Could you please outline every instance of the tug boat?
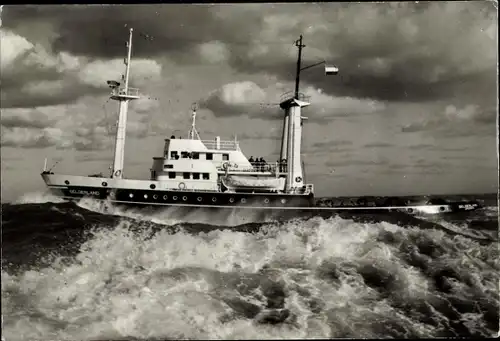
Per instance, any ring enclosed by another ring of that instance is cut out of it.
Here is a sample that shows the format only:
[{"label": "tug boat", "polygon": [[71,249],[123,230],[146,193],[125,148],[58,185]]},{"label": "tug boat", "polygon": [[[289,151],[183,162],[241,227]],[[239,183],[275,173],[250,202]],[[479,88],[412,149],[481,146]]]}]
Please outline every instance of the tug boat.
[{"label": "tug boat", "polygon": [[306,182],[301,155],[302,125],[307,118],[302,116],[301,109],[310,105],[308,97],[299,92],[300,72],[316,65],[325,64],[325,75],[335,75],[340,70],[335,66],[327,66],[324,62],[301,68],[302,36],[294,43],[298,48],[298,54],[295,91],[286,93],[281,97],[280,108],[284,111],[283,130],[279,162],[272,164],[261,164],[252,162],[244,155],[237,140],[221,140],[219,136],[212,140],[202,140],[196,129],[196,106],[192,106],[192,123],[187,138],[172,136],[164,142],[163,156],[153,157],[149,180],[130,179],[124,177],[124,164],[127,116],[129,102],[140,98],[139,89],[129,87],[133,31],[131,27],[127,47],[127,56],[124,61],[125,67],[124,84],[111,80],[107,82],[111,90],[110,98],[119,102],[119,113],[115,141],[114,158],[109,177],[98,174],[88,176],[57,174],[47,169],[47,159],[41,175],[47,187],[53,194],[68,200],[77,200],[88,197],[120,205],[146,207],[180,207],[226,209],[254,209],[303,212],[345,210],[403,210],[409,213],[442,213],[460,210],[472,210],[480,207],[479,203],[450,203],[410,205],[406,203],[390,205],[357,200],[352,206],[342,201],[333,205],[316,205],[314,194],[314,185]]}]

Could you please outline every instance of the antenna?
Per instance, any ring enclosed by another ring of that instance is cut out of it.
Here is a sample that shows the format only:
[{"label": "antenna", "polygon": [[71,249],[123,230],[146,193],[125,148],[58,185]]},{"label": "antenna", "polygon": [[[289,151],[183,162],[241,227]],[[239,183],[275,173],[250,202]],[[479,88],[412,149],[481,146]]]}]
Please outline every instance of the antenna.
[{"label": "antenna", "polygon": [[191,107],[192,113],[192,121],[191,130],[189,131],[188,138],[191,139],[195,139],[195,135],[197,139],[200,140],[200,137],[197,131],[195,126],[196,122],[196,116],[197,104],[195,103],[193,103]]},{"label": "antenna", "polygon": [[61,160],[58,160],[58,162],[57,160],[53,166],[49,168],[48,172],[51,172],[54,167],[55,169],[55,166],[59,163],[60,163]]},{"label": "antenna", "polygon": [[300,37],[295,43],[295,47],[296,45],[298,48],[298,56],[296,74],[295,93],[295,99],[299,100],[299,85],[300,79],[301,63],[301,59],[302,49],[307,46],[302,44],[303,37],[301,34]]}]

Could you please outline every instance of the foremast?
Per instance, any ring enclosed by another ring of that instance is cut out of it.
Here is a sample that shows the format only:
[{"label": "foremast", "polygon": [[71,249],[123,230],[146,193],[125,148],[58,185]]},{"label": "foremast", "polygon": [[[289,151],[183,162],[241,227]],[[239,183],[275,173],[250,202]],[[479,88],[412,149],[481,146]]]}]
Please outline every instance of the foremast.
[{"label": "foremast", "polygon": [[138,99],[140,98],[138,89],[133,88],[129,88],[129,83],[131,59],[133,29],[130,27],[129,34],[129,38],[126,44],[127,48],[127,56],[124,61],[125,66],[126,64],[125,76],[121,76],[125,83],[123,87],[120,87],[120,83],[115,81],[107,81],[108,84],[112,90],[110,98],[119,102],[119,114],[115,139],[115,145],[113,166],[111,176],[113,178],[121,179],[123,176],[123,172],[125,149],[126,131],[128,107],[129,101]]}]

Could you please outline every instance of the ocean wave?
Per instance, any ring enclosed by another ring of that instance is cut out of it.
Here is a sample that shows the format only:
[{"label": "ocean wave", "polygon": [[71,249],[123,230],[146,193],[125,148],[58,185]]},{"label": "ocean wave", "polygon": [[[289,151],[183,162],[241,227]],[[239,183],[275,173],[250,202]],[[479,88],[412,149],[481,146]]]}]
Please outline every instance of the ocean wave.
[{"label": "ocean wave", "polygon": [[[71,204],[46,203],[4,206],[4,257],[6,261],[2,268],[2,309],[4,318],[3,333],[7,340],[171,339],[188,338],[233,339],[292,338],[492,336],[498,328],[500,259],[497,243],[447,231],[464,228],[448,225],[445,229],[431,228],[430,223],[413,220],[407,225],[381,220],[370,222],[339,217],[295,219],[285,221],[249,222],[227,221],[222,225],[197,215],[189,222],[172,219],[167,215],[151,218],[135,215],[102,214]],[[14,267],[13,262],[26,266],[29,252],[36,253],[30,266]]]}]

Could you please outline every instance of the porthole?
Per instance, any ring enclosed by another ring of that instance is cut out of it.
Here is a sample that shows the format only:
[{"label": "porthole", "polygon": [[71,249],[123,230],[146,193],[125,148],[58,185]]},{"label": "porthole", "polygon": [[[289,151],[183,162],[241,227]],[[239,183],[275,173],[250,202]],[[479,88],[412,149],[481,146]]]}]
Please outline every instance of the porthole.
[{"label": "porthole", "polygon": [[158,197],[155,193],[153,196],[153,197],[155,200],[159,198]]},{"label": "porthole", "polygon": [[173,196],[172,200],[173,199],[175,202],[177,200],[177,196]]},{"label": "porthole", "polygon": [[231,197],[229,200],[230,203],[234,203],[234,198]]},{"label": "porthole", "polygon": [[286,203],[286,199],[281,199],[281,203],[284,204]]},{"label": "porthole", "polygon": [[107,182],[102,182],[102,186],[106,187],[108,185]]},{"label": "porthole", "polygon": [[64,181],[66,185],[69,185],[71,183],[67,180]]},{"label": "porthole", "polygon": [[268,204],[269,203],[269,199],[267,198],[265,198],[264,201],[264,203]]},{"label": "porthole", "polygon": [[202,200],[202,197],[198,197],[197,200],[199,202],[203,201]]},{"label": "porthole", "polygon": [[167,200],[168,198],[167,194],[166,196],[165,194],[163,197],[164,200]]},{"label": "porthole", "polygon": [[144,194],[144,198],[147,199],[148,197],[148,195],[146,194]]},{"label": "porthole", "polygon": [[241,203],[246,203],[246,199],[244,198],[242,198],[241,201]]},{"label": "porthole", "polygon": [[129,196],[131,198],[133,198],[134,194],[133,196],[133,193],[130,193]]},{"label": "porthole", "polygon": [[155,184],[151,184],[150,187],[151,189],[155,189],[156,187],[156,185]]},{"label": "porthole", "polygon": [[407,211],[409,213],[413,213],[413,209],[412,208],[408,208]]},{"label": "porthole", "polygon": [[438,209],[442,212],[445,210],[445,207],[442,206]]},{"label": "porthole", "polygon": [[212,199],[212,202],[216,202],[217,200],[216,196],[215,198],[214,196]]},{"label": "porthole", "polygon": [[188,200],[187,199],[187,196],[183,196],[182,199],[184,201]]}]

